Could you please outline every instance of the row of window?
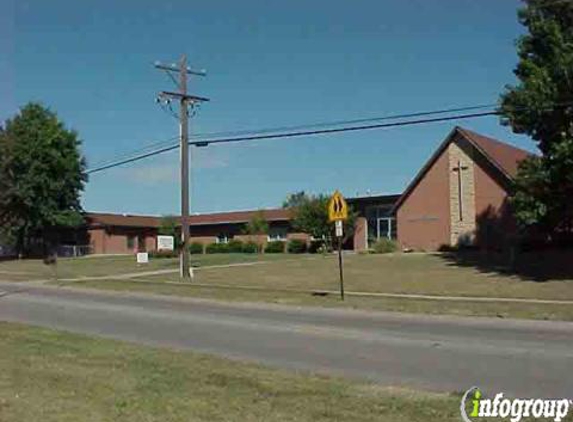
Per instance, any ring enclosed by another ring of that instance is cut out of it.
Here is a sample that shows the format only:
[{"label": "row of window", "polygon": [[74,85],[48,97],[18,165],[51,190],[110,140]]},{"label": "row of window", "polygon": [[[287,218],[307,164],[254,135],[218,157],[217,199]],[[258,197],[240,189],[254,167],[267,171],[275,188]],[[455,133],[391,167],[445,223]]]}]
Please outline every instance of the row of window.
[{"label": "row of window", "polygon": [[[287,241],[287,228],[271,228],[267,236],[267,240],[270,242],[273,241]],[[128,250],[134,250],[136,245],[136,235],[128,235],[126,238],[126,246]],[[234,237],[227,233],[220,233],[216,239],[216,243],[227,243]],[[145,248],[144,241],[141,241],[139,247],[143,249]]]},{"label": "row of window", "polygon": [[[374,218],[368,219],[368,238],[370,243],[382,238],[395,239],[396,237],[396,228],[395,219],[390,217],[383,217],[381,218]],[[268,242],[275,241],[287,241],[287,228],[271,228],[267,236]],[[216,238],[216,243],[228,243],[233,237],[233,235],[226,233],[220,233]],[[132,250],[135,248],[136,236],[130,235],[126,237],[127,249]],[[145,246],[143,241],[140,247],[144,248]]]},{"label": "row of window", "polygon": [[[381,238],[396,239],[396,229],[395,218],[384,218],[368,219],[368,236],[369,242],[373,242]],[[287,241],[287,228],[272,228],[267,236],[267,241]],[[233,235],[226,233],[220,233],[216,238],[216,243],[228,243],[233,237]],[[126,239],[126,243],[127,249],[132,250],[135,248],[136,236],[130,234]],[[145,247],[144,242],[140,246],[143,250]]]},{"label": "row of window", "polygon": [[[269,242],[274,241],[287,241],[287,228],[271,228],[267,236],[267,239]],[[228,243],[233,237],[232,235],[225,233],[220,233],[216,239],[216,243]]]}]

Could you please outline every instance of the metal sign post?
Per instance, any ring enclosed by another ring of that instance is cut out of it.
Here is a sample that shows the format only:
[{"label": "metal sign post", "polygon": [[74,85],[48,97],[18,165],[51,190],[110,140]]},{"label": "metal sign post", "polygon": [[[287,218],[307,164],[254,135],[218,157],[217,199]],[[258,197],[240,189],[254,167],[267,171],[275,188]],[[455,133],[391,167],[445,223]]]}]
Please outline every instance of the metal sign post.
[{"label": "metal sign post", "polygon": [[338,219],[335,223],[335,227],[336,235],[338,242],[338,256],[339,270],[340,290],[341,300],[344,300],[344,282],[343,267],[342,254],[341,250],[342,250],[343,226],[343,221]]},{"label": "metal sign post", "polygon": [[336,191],[331,198],[328,205],[329,221],[335,223],[335,237],[337,238],[338,248],[339,277],[340,283],[340,290],[341,300],[344,300],[344,281],[343,266],[342,253],[343,231],[343,221],[346,221],[348,217],[348,207],[346,201],[339,191]]}]

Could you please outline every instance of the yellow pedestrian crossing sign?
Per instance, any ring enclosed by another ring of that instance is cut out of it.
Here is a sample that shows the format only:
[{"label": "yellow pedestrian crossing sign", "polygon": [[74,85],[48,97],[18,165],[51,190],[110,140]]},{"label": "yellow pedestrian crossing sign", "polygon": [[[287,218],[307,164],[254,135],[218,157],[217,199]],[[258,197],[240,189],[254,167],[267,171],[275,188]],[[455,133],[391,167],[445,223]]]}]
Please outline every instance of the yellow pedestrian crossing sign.
[{"label": "yellow pedestrian crossing sign", "polygon": [[348,216],[348,207],[346,202],[344,198],[341,193],[337,189],[332,196],[328,204],[328,208],[329,220],[330,222],[347,220]]}]

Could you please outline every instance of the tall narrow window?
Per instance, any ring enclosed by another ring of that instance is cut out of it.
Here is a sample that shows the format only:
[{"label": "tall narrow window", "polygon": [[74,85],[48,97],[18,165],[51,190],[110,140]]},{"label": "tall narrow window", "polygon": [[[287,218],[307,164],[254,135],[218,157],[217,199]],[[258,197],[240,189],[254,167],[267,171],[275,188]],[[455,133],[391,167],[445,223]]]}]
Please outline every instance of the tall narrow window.
[{"label": "tall narrow window", "polygon": [[281,227],[282,228],[278,228],[274,227],[276,228],[270,228],[268,235],[268,241],[283,241],[287,240],[287,228]]},{"label": "tall narrow window", "polygon": [[132,250],[134,249],[135,245],[135,236],[133,235],[128,235],[126,241],[127,249]]},{"label": "tall narrow window", "polygon": [[222,233],[218,235],[216,239],[216,243],[228,243],[230,239],[230,237],[229,235],[225,233]]}]

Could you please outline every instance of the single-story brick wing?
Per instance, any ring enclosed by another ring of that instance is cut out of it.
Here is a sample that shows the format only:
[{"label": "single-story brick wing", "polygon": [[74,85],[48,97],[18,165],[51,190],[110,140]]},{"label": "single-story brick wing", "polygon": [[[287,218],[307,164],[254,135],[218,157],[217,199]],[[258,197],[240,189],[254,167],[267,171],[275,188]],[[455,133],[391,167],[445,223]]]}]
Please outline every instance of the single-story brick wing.
[{"label": "single-story brick wing", "polygon": [[[470,244],[488,248],[501,246],[516,228],[507,199],[520,162],[531,153],[502,142],[456,126],[443,141],[406,188],[402,194],[380,195],[347,198],[348,202],[358,213],[354,237],[345,243],[345,249],[365,250],[380,238],[396,240],[402,249],[432,251],[444,247]],[[155,250],[157,233],[161,223],[161,217],[153,216],[87,212],[85,230],[92,254],[121,254]],[[255,240],[263,243],[278,240],[300,239],[310,241],[308,234],[298,232],[293,226],[291,209],[275,209],[236,211],[194,215],[190,217],[191,241],[206,244],[227,242],[232,239],[253,240],[243,232],[245,225],[260,211],[269,224],[269,233]]]}]

